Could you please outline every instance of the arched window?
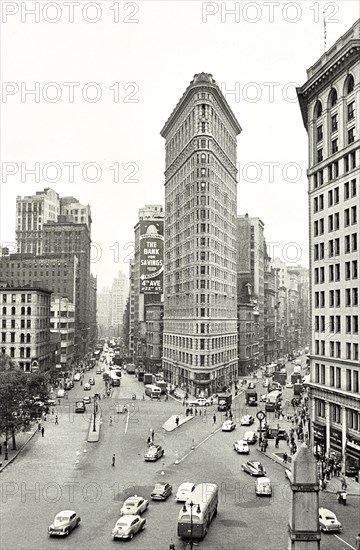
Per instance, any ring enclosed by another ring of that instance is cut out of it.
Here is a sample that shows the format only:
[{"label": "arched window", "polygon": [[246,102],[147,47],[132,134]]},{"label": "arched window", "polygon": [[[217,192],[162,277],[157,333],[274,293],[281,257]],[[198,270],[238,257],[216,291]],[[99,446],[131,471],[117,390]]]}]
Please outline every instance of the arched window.
[{"label": "arched window", "polygon": [[27,307],[27,315],[31,315],[31,307]]},{"label": "arched window", "polygon": [[337,97],[337,92],[335,88],[332,88],[329,94],[329,107],[331,108],[335,106],[337,102],[338,96]]},{"label": "arched window", "polygon": [[31,342],[31,335],[28,333],[27,332],[26,338],[26,342],[29,343]]},{"label": "arched window", "polygon": [[25,315],[25,307],[21,307],[21,315]]},{"label": "arched window", "polygon": [[354,78],[352,74],[349,74],[346,79],[345,82],[345,95],[349,95],[354,89]]},{"label": "arched window", "polygon": [[7,314],[7,310],[6,307],[3,307],[2,310],[2,315],[6,315]]},{"label": "arched window", "polygon": [[26,348],[26,358],[30,358],[31,356],[31,348]]},{"label": "arched window", "polygon": [[21,333],[20,338],[20,342],[23,343],[25,342],[25,337],[24,333]]},{"label": "arched window", "polygon": [[315,119],[318,119],[322,114],[322,105],[320,101],[318,100],[315,105],[314,110],[314,115]]},{"label": "arched window", "polygon": [[14,305],[11,309],[11,315],[15,315],[16,313],[16,308]]}]

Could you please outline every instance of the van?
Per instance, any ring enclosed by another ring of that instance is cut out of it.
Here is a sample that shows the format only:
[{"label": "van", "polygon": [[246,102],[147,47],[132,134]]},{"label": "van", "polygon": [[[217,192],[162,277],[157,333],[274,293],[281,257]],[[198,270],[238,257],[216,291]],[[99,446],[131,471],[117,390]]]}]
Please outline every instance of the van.
[{"label": "van", "polygon": [[256,479],[256,485],[255,489],[256,495],[261,496],[272,496],[272,491],[270,479],[266,477],[260,477]]}]

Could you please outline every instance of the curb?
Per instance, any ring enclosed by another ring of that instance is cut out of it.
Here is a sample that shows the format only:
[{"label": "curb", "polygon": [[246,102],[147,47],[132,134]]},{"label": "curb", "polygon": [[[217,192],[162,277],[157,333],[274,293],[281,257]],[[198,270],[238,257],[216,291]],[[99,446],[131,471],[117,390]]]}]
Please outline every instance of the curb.
[{"label": "curb", "polygon": [[98,442],[100,438],[101,420],[101,414],[97,414],[96,416],[95,425],[97,429],[94,433],[93,429],[93,423],[94,415],[92,414],[87,438],[87,442]]},{"label": "curb", "polygon": [[3,464],[0,469],[0,473],[4,470],[17,458],[20,453],[24,448],[30,441],[35,435],[37,433],[38,429],[36,429],[22,445],[13,456],[4,463]]},{"label": "curb", "polygon": [[[164,427],[167,422],[169,422],[170,419],[169,419],[162,425],[162,429],[166,431],[167,432],[171,432],[181,427],[181,426],[194,418],[194,414],[193,416],[189,415],[188,417],[184,417],[181,419],[180,417],[180,421],[178,426],[176,426],[176,423],[172,428],[168,428]],[[176,416],[175,414],[174,416]]]}]

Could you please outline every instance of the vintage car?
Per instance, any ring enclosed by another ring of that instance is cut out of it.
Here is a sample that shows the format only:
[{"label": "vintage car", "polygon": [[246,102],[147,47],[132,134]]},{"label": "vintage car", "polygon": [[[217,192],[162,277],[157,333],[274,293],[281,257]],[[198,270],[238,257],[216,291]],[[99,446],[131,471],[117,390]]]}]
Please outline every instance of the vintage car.
[{"label": "vintage car", "polygon": [[183,482],[179,487],[175,497],[175,501],[178,502],[186,502],[191,496],[192,491],[195,489],[195,484],[191,482]]},{"label": "vintage car", "polygon": [[172,487],[169,483],[163,482],[160,482],[156,483],[150,495],[152,500],[165,500],[169,497],[172,492]]},{"label": "vintage car", "polygon": [[236,426],[236,424],[234,421],[230,420],[226,420],[223,424],[221,429],[223,432],[226,431],[231,431],[235,430]]},{"label": "vintage car", "polygon": [[49,536],[67,536],[72,530],[78,526],[81,520],[79,516],[75,511],[69,510],[65,510],[60,512],[56,515],[52,524],[48,528],[48,532]]},{"label": "vintage car", "polygon": [[255,420],[253,416],[249,415],[243,415],[241,419],[241,425],[245,426],[249,426],[253,424]]},{"label": "vintage car", "polygon": [[243,440],[239,440],[235,442],[234,441],[233,447],[235,451],[239,454],[249,454],[250,450],[247,442]]},{"label": "vintage car", "polygon": [[338,532],[342,531],[342,525],[333,512],[327,509],[323,508],[319,508],[319,518],[320,530],[326,532]]},{"label": "vintage car", "polygon": [[149,502],[148,500],[142,497],[137,495],[133,495],[126,500],[120,510],[120,516],[125,515],[140,515],[148,508]]},{"label": "vintage car", "polygon": [[144,456],[145,461],[155,461],[164,456],[164,449],[159,445],[151,445],[148,450]]},{"label": "vintage car", "polygon": [[252,476],[257,476],[261,477],[265,475],[266,474],[266,470],[265,469],[260,462],[256,461],[249,461],[247,462],[242,464],[241,467],[242,471],[246,472]]},{"label": "vintage car", "polygon": [[270,479],[266,477],[258,477],[256,481],[255,491],[257,496],[272,496],[272,489]]},{"label": "vintage car", "polygon": [[112,539],[133,539],[134,535],[145,528],[146,520],[137,515],[124,515],[118,519],[112,531]]},{"label": "vintage car", "polygon": [[243,440],[249,444],[255,444],[257,440],[257,436],[255,432],[253,431],[248,431],[247,433],[246,431],[243,437]]}]

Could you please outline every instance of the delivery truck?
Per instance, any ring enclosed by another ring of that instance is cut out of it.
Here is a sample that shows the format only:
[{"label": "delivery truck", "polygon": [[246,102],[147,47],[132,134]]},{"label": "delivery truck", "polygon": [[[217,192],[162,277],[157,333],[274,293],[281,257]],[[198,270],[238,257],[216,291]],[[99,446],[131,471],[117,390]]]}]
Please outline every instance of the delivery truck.
[{"label": "delivery truck", "polygon": [[245,394],[246,404],[249,406],[257,406],[257,399],[258,399],[256,390],[254,389],[248,389]]}]

